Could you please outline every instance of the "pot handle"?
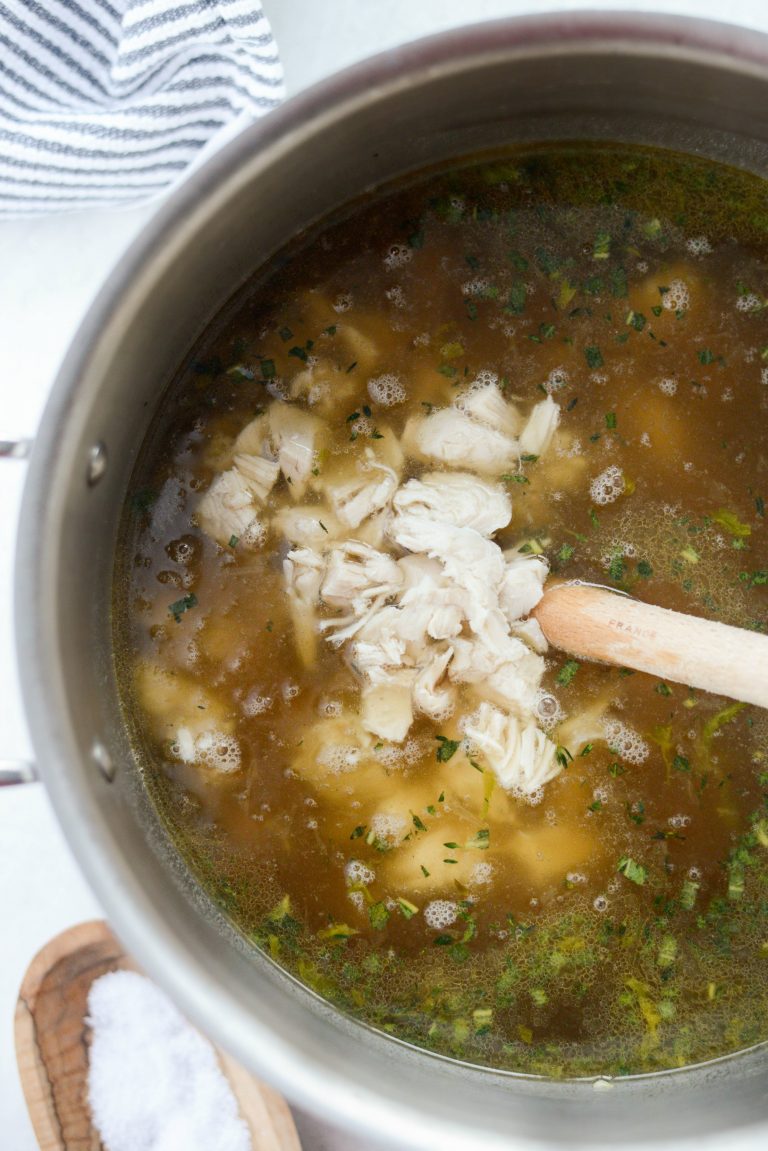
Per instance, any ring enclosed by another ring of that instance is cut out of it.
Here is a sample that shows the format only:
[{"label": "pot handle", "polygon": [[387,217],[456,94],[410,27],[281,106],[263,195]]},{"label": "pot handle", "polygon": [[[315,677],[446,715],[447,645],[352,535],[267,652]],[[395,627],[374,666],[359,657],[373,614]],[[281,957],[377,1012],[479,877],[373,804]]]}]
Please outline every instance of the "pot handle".
[{"label": "pot handle", "polygon": [[26,783],[36,782],[39,778],[35,765],[30,761],[19,759],[0,759],[0,787]]},{"label": "pot handle", "polygon": [[6,458],[7,459],[24,460],[28,458],[30,454],[32,446],[32,439],[5,440],[0,439],[0,459]]},{"label": "pot handle", "polygon": [[[29,761],[21,759],[8,759],[0,758],[0,787],[25,783],[34,782],[39,778],[35,765]],[[32,445],[32,439],[22,439],[10,440],[0,439],[0,459],[25,460],[29,457]]]}]

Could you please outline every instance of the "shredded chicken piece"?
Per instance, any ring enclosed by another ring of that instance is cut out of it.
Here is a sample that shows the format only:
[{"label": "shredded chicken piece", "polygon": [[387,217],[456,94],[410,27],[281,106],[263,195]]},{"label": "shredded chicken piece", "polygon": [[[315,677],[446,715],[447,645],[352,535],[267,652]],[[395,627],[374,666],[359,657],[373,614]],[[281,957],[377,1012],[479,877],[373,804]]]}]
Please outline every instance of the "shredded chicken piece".
[{"label": "shredded chicken piece", "polygon": [[369,684],[364,687],[362,693],[362,723],[364,728],[383,739],[398,742],[404,740],[413,722],[412,685],[413,675],[404,678],[401,672],[397,680],[381,684]]},{"label": "shredded chicken piece", "polygon": [[559,423],[560,409],[550,395],[534,407],[520,436],[519,443],[521,454],[529,454],[542,455],[549,446]]},{"label": "shredded chicken piece", "polygon": [[394,494],[393,505],[397,512],[421,516],[458,527],[471,527],[482,535],[489,537],[509,523],[512,516],[511,500],[500,486],[488,483],[469,473],[443,473],[426,473],[419,479],[411,479]]},{"label": "shredded chicken piece", "polygon": [[455,407],[450,407],[429,414],[412,417],[407,423],[403,432],[402,443],[405,451],[418,459],[438,462],[452,467],[475,471],[483,475],[500,474],[517,466],[519,453],[517,441],[496,430],[474,420]]},{"label": "shredded chicken piece", "polygon": [[275,462],[253,454],[239,453],[234,456],[234,468],[243,478],[254,499],[260,504],[265,503],[277,480],[279,473],[279,465]]},{"label": "shredded chicken piece", "polygon": [[464,724],[464,735],[485,759],[503,787],[526,796],[532,796],[560,772],[561,768],[556,758],[556,747],[532,721],[525,722],[512,715],[503,712],[486,702],[482,702],[476,714]]},{"label": "shredded chicken piece", "polygon": [[355,474],[346,481],[328,487],[328,495],[338,519],[350,528],[357,528],[363,521],[389,504],[398,486],[398,477],[394,470],[375,461],[375,456],[372,460],[358,461]]},{"label": "shredded chicken piece", "polygon": [[402,572],[392,557],[358,541],[350,540],[330,548],[325,575],[320,590],[322,601],[335,608],[345,608],[360,616],[369,606],[372,599],[394,594],[403,582]]},{"label": "shredded chicken piece", "polygon": [[241,431],[234,442],[233,449],[234,454],[242,453],[252,455],[263,455],[269,434],[269,421],[267,415],[263,414],[250,421]]},{"label": "shredded chicken piece", "polygon": [[324,506],[307,504],[281,508],[272,521],[272,527],[294,546],[314,548],[321,548],[329,542],[336,540],[343,534],[343,530],[332,511]]},{"label": "shredded chicken piece", "polygon": [[325,559],[310,547],[303,547],[289,551],[283,563],[283,570],[288,602],[293,624],[296,646],[305,667],[312,667],[316,658],[317,636],[316,608],[326,565]]},{"label": "shredded chicken piece", "polygon": [[199,502],[195,513],[197,521],[202,530],[223,547],[227,546],[233,537],[246,542],[258,542],[264,534],[259,521],[251,487],[247,479],[238,468],[234,467],[217,476]]},{"label": "shredded chicken piece", "polygon": [[449,647],[444,651],[437,655],[425,666],[420,670],[413,684],[413,700],[417,710],[437,721],[445,720],[454,710],[456,698],[456,688],[449,683],[444,682],[445,673],[453,656],[453,650]]},{"label": "shredded chicken piece", "polygon": [[510,439],[516,438],[519,434],[524,422],[515,406],[505,401],[499,389],[496,378],[486,383],[475,383],[461,396],[455,402],[456,407],[478,422],[488,427],[497,429]]},{"label": "shredded chicken piece", "polygon": [[303,497],[317,459],[317,455],[324,437],[325,425],[319,418],[292,405],[274,401],[268,411],[270,442],[273,451],[277,457],[280,469],[288,482],[293,500],[298,500]]},{"label": "shredded chicken piece", "polygon": [[409,512],[396,516],[390,528],[393,539],[404,548],[417,553],[424,553],[441,562],[444,574],[453,586],[466,592],[465,605],[466,615],[473,630],[477,632],[482,628],[487,614],[498,602],[498,590],[504,574],[503,556],[498,546],[471,528],[456,527]]},{"label": "shredded chicken piece", "polygon": [[542,597],[544,584],[549,571],[547,561],[539,556],[523,555],[514,551],[505,553],[506,565],[499,592],[499,603],[508,621],[512,624],[529,615]]}]

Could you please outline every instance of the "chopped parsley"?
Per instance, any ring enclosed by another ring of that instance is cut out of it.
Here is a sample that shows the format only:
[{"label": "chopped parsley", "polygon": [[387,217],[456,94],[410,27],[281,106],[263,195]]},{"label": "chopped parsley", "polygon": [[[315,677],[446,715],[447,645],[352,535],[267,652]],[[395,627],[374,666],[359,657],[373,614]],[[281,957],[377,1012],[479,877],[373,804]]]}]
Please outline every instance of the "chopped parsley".
[{"label": "chopped parsley", "polygon": [[376,902],[369,907],[368,912],[370,924],[374,930],[383,930],[386,926],[390,917],[390,912],[384,902]]},{"label": "chopped parsley", "polygon": [[623,856],[619,861],[617,867],[617,871],[630,881],[640,886],[645,885],[647,878],[647,870],[643,865],[639,864],[630,857]]},{"label": "chopped parsley", "polygon": [[196,595],[193,593],[189,593],[173,603],[169,607],[169,611],[176,623],[179,623],[183,614],[196,606],[198,602]]},{"label": "chopped parsley", "polygon": [[593,259],[598,260],[607,260],[610,256],[611,236],[607,233],[597,233],[594,243],[593,252]]},{"label": "chopped parsley", "polygon": [[578,672],[580,665],[578,661],[572,660],[568,660],[561,668],[556,677],[556,682],[561,686],[566,687],[570,685]]},{"label": "chopped parsley", "polygon": [[449,740],[446,736],[438,735],[434,737],[438,742],[438,746],[436,750],[436,757],[437,761],[442,763],[447,762],[455,755],[460,746],[460,741]]},{"label": "chopped parsley", "polygon": [[585,347],[584,352],[585,357],[588,367],[593,370],[602,367],[604,364],[603,356],[599,347],[595,345],[590,345]]}]

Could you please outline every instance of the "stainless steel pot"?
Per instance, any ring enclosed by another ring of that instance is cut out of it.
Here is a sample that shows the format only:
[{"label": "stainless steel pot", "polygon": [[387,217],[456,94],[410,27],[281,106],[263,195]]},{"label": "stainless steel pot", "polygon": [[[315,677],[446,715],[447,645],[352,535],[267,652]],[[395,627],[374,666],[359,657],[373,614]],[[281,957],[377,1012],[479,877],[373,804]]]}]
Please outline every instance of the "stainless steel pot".
[{"label": "stainless steel pot", "polygon": [[429,39],[362,64],[302,95],[238,138],[170,199],[117,269],[82,327],[59,375],[32,456],[23,509],[17,576],[18,647],[31,730],[45,782],[71,846],[126,946],[201,1028],[303,1107],[374,1139],[422,1148],[701,1143],[728,1140],[729,1148],[755,1146],[768,1135],[768,1050],[758,1049],[697,1068],[621,1081],[547,1082],[485,1071],[420,1052],[343,1017],[243,944],[191,879],[145,797],[118,705],[110,642],[110,604],[113,552],[120,509],[139,447],[176,367],[209,320],[249,275],[301,229],[365,190],[435,161],[517,141],[579,139],[638,141],[706,155],[768,176],[768,37],[723,25],[656,16],[580,14],[490,23]]}]

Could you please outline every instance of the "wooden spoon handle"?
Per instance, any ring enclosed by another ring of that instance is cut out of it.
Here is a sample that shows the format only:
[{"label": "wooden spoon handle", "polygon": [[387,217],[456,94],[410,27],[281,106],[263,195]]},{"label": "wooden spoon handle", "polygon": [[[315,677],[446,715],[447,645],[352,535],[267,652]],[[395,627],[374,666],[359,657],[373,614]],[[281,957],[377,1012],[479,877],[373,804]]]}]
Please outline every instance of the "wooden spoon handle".
[{"label": "wooden spoon handle", "polygon": [[658,677],[763,707],[768,707],[768,636],[647,604],[610,590],[580,583],[564,583],[550,586],[533,612],[550,644],[580,658],[636,669]]}]

